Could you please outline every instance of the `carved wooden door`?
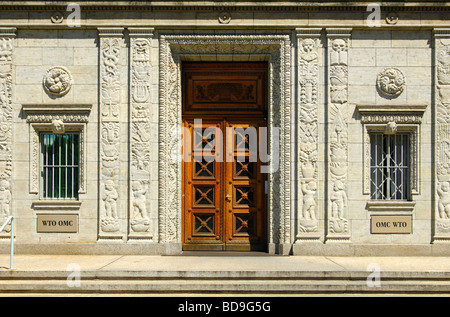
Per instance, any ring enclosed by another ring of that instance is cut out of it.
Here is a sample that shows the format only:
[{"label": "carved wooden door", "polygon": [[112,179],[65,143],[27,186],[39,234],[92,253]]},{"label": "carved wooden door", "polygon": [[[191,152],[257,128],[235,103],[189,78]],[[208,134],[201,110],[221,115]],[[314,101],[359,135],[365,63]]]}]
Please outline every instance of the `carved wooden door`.
[{"label": "carved wooden door", "polygon": [[182,188],[183,206],[183,250],[264,250],[266,246],[266,215],[265,174],[261,172],[260,143],[268,141],[265,132],[265,91],[267,64],[222,64],[218,63],[198,64],[193,63],[184,65],[183,80],[184,87],[183,116],[183,184]]},{"label": "carved wooden door", "polygon": [[258,153],[258,140],[260,128],[263,122],[253,121],[248,120],[243,122],[224,120],[202,120],[201,127],[190,120],[185,120],[184,147],[184,179],[183,193],[184,201],[184,250],[247,250],[264,249],[265,243],[265,209],[264,174],[260,172],[261,164]]}]

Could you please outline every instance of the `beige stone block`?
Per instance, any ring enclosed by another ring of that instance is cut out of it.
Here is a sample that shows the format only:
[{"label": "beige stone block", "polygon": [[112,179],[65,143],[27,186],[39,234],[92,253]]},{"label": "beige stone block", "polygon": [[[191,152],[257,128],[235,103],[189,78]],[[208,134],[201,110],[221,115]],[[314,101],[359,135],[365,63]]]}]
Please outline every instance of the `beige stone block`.
[{"label": "beige stone block", "polygon": [[74,50],[74,65],[77,66],[97,66],[98,68],[98,56],[99,52],[98,48],[87,47],[75,47]]},{"label": "beige stone block", "polygon": [[34,65],[42,65],[42,52],[43,52],[42,48],[38,47],[19,47],[14,50],[14,65],[25,65],[29,66]]},{"label": "beige stone block", "polygon": [[406,99],[408,104],[430,104],[432,103],[431,90],[429,86],[420,86],[408,85],[408,88],[406,92]]},{"label": "beige stone block", "polygon": [[432,50],[429,48],[412,48],[407,50],[407,65],[410,66],[417,66],[430,67],[432,64]]},{"label": "beige stone block", "polygon": [[431,31],[421,31],[417,30],[411,31],[407,31],[401,30],[403,31],[392,31],[392,47],[411,47],[430,48],[431,43],[432,39],[432,35]]},{"label": "beige stone block", "polygon": [[375,72],[376,68],[362,67],[349,67],[348,72],[348,85],[369,86],[374,85],[376,82],[377,73]]},{"label": "beige stone block", "polygon": [[57,47],[58,45],[57,30],[36,30],[18,29],[16,38],[16,42],[18,47],[40,47],[44,48]]},{"label": "beige stone block", "polygon": [[[20,85],[27,85],[31,84],[38,85],[42,87],[42,81],[46,71],[47,70],[45,66],[16,66],[15,73],[15,81],[16,87]],[[16,90],[17,95],[19,91]]]},{"label": "beige stone block", "polygon": [[15,94],[13,95],[14,101],[14,102],[19,104],[34,103],[39,103],[42,101],[42,97],[43,91],[42,85],[34,84],[29,85],[25,85],[21,84],[23,85],[17,85],[15,88]]},{"label": "beige stone block", "polygon": [[399,69],[404,73],[405,77],[406,83],[409,86],[432,86],[432,72],[431,68],[427,67],[404,67]]},{"label": "beige stone block", "polygon": [[407,66],[407,56],[405,48],[376,48],[376,66],[392,66],[396,67]]},{"label": "beige stone block", "polygon": [[352,41],[352,48],[380,48],[382,47],[387,48],[391,47],[391,31],[385,31],[377,30],[373,28],[369,30],[352,30],[351,43]]},{"label": "beige stone block", "polygon": [[[19,147],[15,146],[13,152],[13,161],[14,159],[13,165],[14,171],[13,176],[14,180],[18,180],[27,181],[28,183],[29,177],[29,170],[30,164],[27,160],[19,159],[22,157],[28,157],[28,147],[27,149],[28,144],[22,144],[24,145]],[[28,192],[28,187],[27,190]]]},{"label": "beige stone block", "polygon": [[73,53],[73,48],[69,47],[65,48],[56,47],[58,48],[47,49],[43,49],[43,65],[60,66],[69,66],[73,65],[74,58]]},{"label": "beige stone block", "polygon": [[74,66],[68,67],[68,69],[72,75],[73,79],[74,85],[97,85],[98,83],[98,67],[94,65],[95,66]]},{"label": "beige stone block", "polygon": [[97,99],[98,95],[98,87],[94,85],[73,85],[72,88],[74,91],[74,103],[79,104],[77,103],[81,103],[86,104],[84,103],[96,105],[98,103]]},{"label": "beige stone block", "polygon": [[366,67],[371,66],[375,66],[376,58],[376,52],[374,49],[370,48],[351,48],[348,53],[349,62],[349,66],[350,68],[356,66],[364,66]]}]

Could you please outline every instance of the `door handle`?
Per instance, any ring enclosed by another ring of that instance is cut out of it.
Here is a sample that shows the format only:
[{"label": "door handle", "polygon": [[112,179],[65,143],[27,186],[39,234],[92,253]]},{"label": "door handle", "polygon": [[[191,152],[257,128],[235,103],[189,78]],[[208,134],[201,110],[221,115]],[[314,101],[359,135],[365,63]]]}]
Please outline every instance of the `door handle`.
[{"label": "door handle", "polygon": [[232,196],[230,195],[226,195],[225,199],[227,200],[225,201],[231,202]]}]

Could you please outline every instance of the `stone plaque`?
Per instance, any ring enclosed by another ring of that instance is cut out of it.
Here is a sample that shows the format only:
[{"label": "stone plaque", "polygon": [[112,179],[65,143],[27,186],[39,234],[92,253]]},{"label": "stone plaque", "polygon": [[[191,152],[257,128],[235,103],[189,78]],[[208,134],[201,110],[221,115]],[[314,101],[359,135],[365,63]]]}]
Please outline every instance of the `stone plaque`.
[{"label": "stone plaque", "polygon": [[412,215],[391,215],[387,216],[381,215],[372,215],[371,218],[371,234],[412,234]]},{"label": "stone plaque", "polygon": [[78,214],[37,214],[37,233],[78,233]]}]

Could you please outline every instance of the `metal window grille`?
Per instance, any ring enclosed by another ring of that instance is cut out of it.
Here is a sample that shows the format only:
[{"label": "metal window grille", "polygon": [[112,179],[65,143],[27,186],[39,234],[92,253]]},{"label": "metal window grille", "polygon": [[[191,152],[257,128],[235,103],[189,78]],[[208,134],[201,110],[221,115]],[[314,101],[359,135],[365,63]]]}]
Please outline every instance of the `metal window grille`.
[{"label": "metal window grille", "polygon": [[41,157],[41,192],[42,198],[53,199],[78,199],[79,181],[79,134],[47,134],[43,133],[40,135]]},{"label": "metal window grille", "polygon": [[371,199],[378,200],[410,200],[410,166],[409,162],[410,156],[410,134],[402,134],[388,135],[380,133],[374,133],[370,135],[371,156],[370,159],[370,169]]}]

